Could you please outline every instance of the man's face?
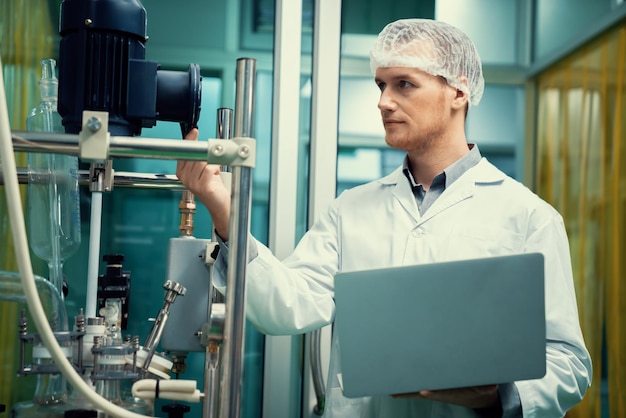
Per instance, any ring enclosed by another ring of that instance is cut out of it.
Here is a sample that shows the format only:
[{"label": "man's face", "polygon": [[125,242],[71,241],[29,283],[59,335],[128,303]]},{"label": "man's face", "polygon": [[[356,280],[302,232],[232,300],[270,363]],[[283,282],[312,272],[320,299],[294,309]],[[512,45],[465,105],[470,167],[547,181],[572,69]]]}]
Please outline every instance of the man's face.
[{"label": "man's face", "polygon": [[414,150],[418,151],[428,149],[429,145],[445,134],[451,114],[450,102],[454,97],[456,90],[447,84],[445,80],[440,77],[436,77],[415,68],[399,67],[390,67],[376,69],[375,81],[381,92],[378,104],[386,133],[385,139],[388,145],[394,148],[409,151]]}]

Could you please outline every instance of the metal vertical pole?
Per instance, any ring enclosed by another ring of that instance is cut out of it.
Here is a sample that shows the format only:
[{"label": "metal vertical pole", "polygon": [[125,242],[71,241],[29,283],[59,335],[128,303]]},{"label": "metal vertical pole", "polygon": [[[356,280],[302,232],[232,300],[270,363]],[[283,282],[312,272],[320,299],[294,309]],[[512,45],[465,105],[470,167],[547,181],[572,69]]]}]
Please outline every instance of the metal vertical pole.
[{"label": "metal vertical pole", "polygon": [[[240,411],[243,363],[245,312],[245,276],[246,270],[251,198],[251,167],[234,166],[232,174],[231,205],[231,213],[229,227],[229,245],[230,249],[228,261],[225,324],[224,332],[222,380],[220,402],[220,418],[238,418]],[[237,63],[234,137],[253,137],[254,101],[256,61],[248,58],[240,58]]]},{"label": "metal vertical pole", "polygon": [[232,136],[232,130],[231,132],[232,124],[232,109],[226,108],[221,108],[217,111],[216,134],[216,138],[221,139],[230,139]]},{"label": "metal vertical pole", "polygon": [[[220,382],[219,375],[221,351],[221,344],[212,342],[210,336],[207,336],[208,343],[205,352],[204,399],[202,413],[202,418],[218,418],[219,404],[219,386]],[[232,135],[232,109],[226,108],[221,108],[217,110],[216,131],[216,139],[231,139]],[[212,310],[216,306],[214,298],[215,292],[212,282],[209,287],[208,302],[209,309],[208,314],[209,321],[213,321]],[[224,173],[229,170],[229,166],[222,166],[221,169]],[[215,232],[212,233],[212,241],[216,242]],[[231,188],[229,177],[227,187]],[[213,270],[211,267],[211,278],[213,274]]]}]

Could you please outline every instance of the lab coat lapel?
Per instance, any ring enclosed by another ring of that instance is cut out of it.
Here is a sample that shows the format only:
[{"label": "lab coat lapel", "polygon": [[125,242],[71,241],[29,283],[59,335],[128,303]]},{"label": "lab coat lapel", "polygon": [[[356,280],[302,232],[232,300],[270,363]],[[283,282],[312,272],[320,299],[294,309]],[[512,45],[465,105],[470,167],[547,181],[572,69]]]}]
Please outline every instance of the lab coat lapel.
[{"label": "lab coat lapel", "polygon": [[419,225],[434,217],[449,208],[469,198],[473,197],[478,184],[498,183],[504,180],[504,174],[485,159],[483,158],[477,165],[468,170],[464,174],[445,190],[442,194],[424,214],[419,221]]},{"label": "lab coat lapel", "polygon": [[425,222],[449,208],[468,198],[473,197],[475,186],[474,180],[465,175],[463,175],[448,188],[446,188],[440,197],[436,199],[432,205],[423,215],[420,221],[420,224]]},{"label": "lab coat lapel", "polygon": [[409,182],[402,170],[402,168],[399,168],[386,177],[381,180],[384,183],[395,184],[392,191],[393,196],[400,204],[416,225],[419,222],[420,216],[415,197],[412,190]]},{"label": "lab coat lapel", "polygon": [[401,167],[382,179],[381,183],[386,184],[393,187],[392,194],[417,226],[425,222],[449,208],[473,196],[474,195],[477,184],[485,184],[502,182],[505,178],[505,174],[483,158],[476,166],[470,169],[465,173],[449,187],[443,193],[423,215],[420,215],[415,198],[409,182],[402,171]]}]

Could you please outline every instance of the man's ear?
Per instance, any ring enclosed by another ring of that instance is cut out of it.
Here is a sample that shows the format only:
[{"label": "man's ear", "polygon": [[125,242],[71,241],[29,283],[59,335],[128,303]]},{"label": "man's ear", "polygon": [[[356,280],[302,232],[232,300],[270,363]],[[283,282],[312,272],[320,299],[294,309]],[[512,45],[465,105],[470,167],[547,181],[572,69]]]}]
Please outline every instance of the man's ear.
[{"label": "man's ear", "polygon": [[[453,100],[453,107],[456,109],[460,109],[464,108],[468,105],[469,101],[469,94],[466,92],[457,88],[456,90],[456,94]],[[457,79],[464,85],[467,86],[469,85],[467,77],[462,76]]]}]

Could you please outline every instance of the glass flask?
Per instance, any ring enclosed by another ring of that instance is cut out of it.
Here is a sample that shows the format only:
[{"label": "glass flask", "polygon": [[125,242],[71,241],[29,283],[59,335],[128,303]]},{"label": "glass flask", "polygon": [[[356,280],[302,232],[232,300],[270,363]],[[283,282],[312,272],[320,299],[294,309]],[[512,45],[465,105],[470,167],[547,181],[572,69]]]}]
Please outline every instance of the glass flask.
[{"label": "glass flask", "polygon": [[[35,282],[44,313],[53,331],[58,332],[68,331],[68,321],[65,306],[57,289],[47,279],[35,275]],[[14,272],[0,271],[0,312],[22,311],[27,320],[28,328],[33,331],[32,319],[26,305],[26,298],[22,286],[19,274]],[[15,377],[4,376],[7,380],[0,382],[0,386],[10,387],[16,400],[31,399],[31,402],[21,403],[17,409],[22,416],[44,408],[32,401],[34,391],[29,381],[23,385],[23,378],[16,374]],[[0,338],[6,345],[0,346],[0,352],[12,353],[14,346],[19,344],[17,321],[14,334],[8,326],[14,322],[3,321],[0,327],[5,326],[4,339]],[[48,393],[47,387],[53,389],[58,375],[51,378],[44,376],[33,377],[36,386],[35,393]],[[19,357],[10,355],[4,358],[9,362],[2,365],[8,370],[18,370],[21,363]],[[34,363],[45,364],[52,359],[37,359]],[[5,415],[0,417],[9,416],[9,409]],[[0,315],[0,320],[8,319]]]},{"label": "glass flask", "polygon": [[[41,303],[51,328],[54,332],[68,331],[68,321],[66,309],[62,299],[56,288],[47,280],[39,276],[34,275],[35,282]],[[4,302],[13,302],[21,304],[26,307],[26,299],[21,282],[20,275],[14,272],[9,272],[0,270],[0,304]]]},{"label": "glass flask", "polygon": [[[49,279],[63,295],[63,262],[77,250],[80,244],[80,222],[78,180],[78,158],[70,155],[41,153],[29,153],[28,158],[29,183],[28,187],[29,217],[30,222],[29,239],[32,250],[40,258],[47,261],[49,269]],[[42,76],[39,82],[41,97],[41,103],[32,110],[27,118],[27,131],[38,132],[64,133],[61,117],[57,110],[58,81],[55,74],[56,63],[54,59],[41,60]]]},{"label": "glass flask", "polygon": [[[16,403],[10,411],[10,418],[63,418],[67,405],[67,386],[65,378],[61,373],[51,374],[37,374],[36,388],[32,401]],[[43,367],[54,363],[47,349],[42,345],[38,345],[33,348],[33,364]]]},{"label": "glass flask", "polygon": [[[107,399],[118,406],[128,411],[147,416],[153,416],[154,410],[153,404],[139,398],[135,398],[130,394],[123,390],[123,380],[115,379],[109,379],[105,380],[98,380],[95,385],[95,391],[101,396]],[[86,411],[97,410],[99,418],[113,418],[112,416],[99,410],[79,393],[75,390],[71,390],[68,403],[65,407],[65,411]],[[121,365],[107,365],[100,368],[100,372],[120,373],[123,368]],[[83,376],[83,378],[91,387],[92,383],[88,376]]]}]

